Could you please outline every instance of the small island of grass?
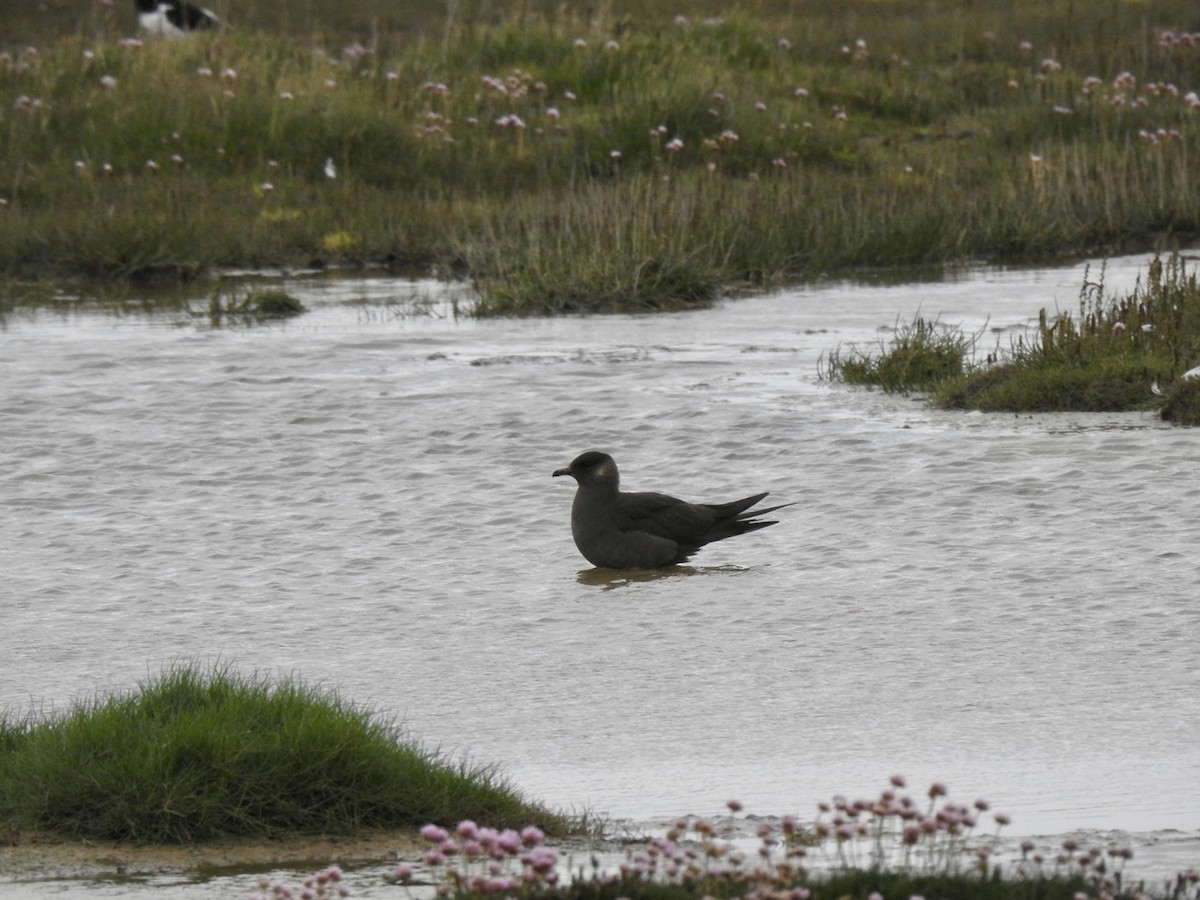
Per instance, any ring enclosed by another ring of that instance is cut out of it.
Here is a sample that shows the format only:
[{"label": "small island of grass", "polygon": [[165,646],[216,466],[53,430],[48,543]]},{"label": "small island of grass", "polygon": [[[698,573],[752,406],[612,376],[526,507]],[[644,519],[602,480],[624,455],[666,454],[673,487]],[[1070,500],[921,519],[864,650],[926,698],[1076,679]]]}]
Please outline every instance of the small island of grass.
[{"label": "small island of grass", "polygon": [[239,674],[231,669],[181,665],[145,682],[131,694],[99,698],[49,718],[5,719],[0,725],[0,830],[11,834],[34,833],[78,840],[116,841],[137,844],[181,844],[233,838],[273,838],[300,835],[355,835],[371,829],[414,829],[428,822],[472,818],[509,827],[534,823],[550,834],[564,835],[579,824],[521,797],[493,767],[451,760],[408,739],[395,724],[336,696],[293,679],[276,680]]},{"label": "small island of grass", "polygon": [[1126,297],[1106,298],[1102,279],[1082,284],[1078,314],[1040,311],[1037,327],[1008,347],[998,347],[981,361],[974,358],[980,336],[920,318],[898,329],[895,339],[877,353],[857,347],[837,348],[825,359],[824,376],[842,382],[878,386],[888,391],[925,392],[933,403],[944,408],[1020,412],[1099,412],[1157,410],[1164,419],[1182,424],[1200,425],[1200,284],[1176,252],[1166,260],[1154,258],[1144,279]]}]

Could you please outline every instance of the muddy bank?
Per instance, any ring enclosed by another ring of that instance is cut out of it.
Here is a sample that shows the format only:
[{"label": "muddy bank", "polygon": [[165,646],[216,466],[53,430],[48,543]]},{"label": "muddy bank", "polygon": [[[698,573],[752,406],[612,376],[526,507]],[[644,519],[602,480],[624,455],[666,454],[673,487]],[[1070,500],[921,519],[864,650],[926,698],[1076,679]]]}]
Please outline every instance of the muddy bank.
[{"label": "muddy bank", "polygon": [[383,832],[350,838],[301,837],[267,841],[229,841],[180,846],[139,846],[115,843],[67,841],[46,837],[8,838],[0,848],[0,881],[31,878],[47,880],[115,875],[122,876],[155,873],[187,873],[210,874],[232,870],[250,871],[259,868],[281,868],[314,869],[334,863],[345,865],[384,863],[400,858],[415,858],[418,854],[418,839],[410,832]]}]

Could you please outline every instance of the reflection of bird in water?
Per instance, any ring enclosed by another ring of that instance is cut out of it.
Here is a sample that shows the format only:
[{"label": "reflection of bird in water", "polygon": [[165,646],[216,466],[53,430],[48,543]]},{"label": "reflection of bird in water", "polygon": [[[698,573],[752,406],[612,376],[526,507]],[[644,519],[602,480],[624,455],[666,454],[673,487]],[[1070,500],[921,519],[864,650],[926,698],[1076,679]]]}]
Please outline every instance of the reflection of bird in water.
[{"label": "reflection of bird in water", "polygon": [[179,37],[198,30],[212,29],[221,23],[218,17],[211,11],[183,0],[136,0],[139,26],[142,30],[152,34],[173,37]]},{"label": "reflection of bird in water", "polygon": [[591,450],[579,456],[566,468],[555,471],[553,476],[570,475],[578,485],[572,509],[572,533],[579,551],[595,566],[618,569],[639,569],[669,566],[684,562],[706,544],[776,524],[774,520],[762,520],[757,517],[791,504],[749,511],[766,493],[722,504],[694,504],[660,493],[624,493],[619,490],[619,476],[615,461],[607,454]]},{"label": "reflection of bird in water", "polygon": [[695,576],[725,576],[736,575],[750,570],[743,567],[727,565],[711,567],[697,567],[684,565],[635,570],[619,570],[597,567],[584,569],[578,572],[576,578],[577,583],[589,587],[596,587],[606,592],[639,584],[644,584],[662,579]]}]

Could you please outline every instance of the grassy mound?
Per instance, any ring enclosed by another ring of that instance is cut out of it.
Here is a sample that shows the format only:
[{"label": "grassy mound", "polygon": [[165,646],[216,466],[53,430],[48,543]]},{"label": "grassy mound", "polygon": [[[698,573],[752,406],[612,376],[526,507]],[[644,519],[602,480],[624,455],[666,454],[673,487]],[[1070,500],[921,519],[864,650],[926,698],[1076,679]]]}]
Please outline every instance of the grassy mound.
[{"label": "grassy mound", "polygon": [[1200,285],[1194,273],[1187,273],[1178,253],[1165,260],[1155,258],[1145,277],[1126,298],[1106,299],[1103,282],[1083,282],[1078,317],[1062,311],[1052,318],[1042,308],[1036,330],[1010,347],[988,355],[982,363],[963,359],[976,340],[952,329],[938,330],[920,320],[899,330],[896,340],[877,356],[861,350],[834,351],[826,367],[826,377],[848,383],[877,385],[892,391],[928,391],[933,402],[948,408],[1032,412],[1075,411],[1101,412],[1158,409],[1163,418],[1183,424],[1200,424],[1200,382],[1191,373],[1200,361]]},{"label": "grassy mound", "polygon": [[455,763],[406,739],[396,725],[335,696],[290,679],[273,681],[220,668],[209,670],[180,665],[143,684],[133,694],[98,699],[46,721],[0,723],[0,823],[10,829],[32,829],[75,838],[154,843],[181,843],[236,836],[268,837],[294,833],[349,834],[362,829],[412,827],[432,820],[468,817],[499,824],[534,822],[558,834],[568,828],[565,819],[521,798],[489,767]]}]

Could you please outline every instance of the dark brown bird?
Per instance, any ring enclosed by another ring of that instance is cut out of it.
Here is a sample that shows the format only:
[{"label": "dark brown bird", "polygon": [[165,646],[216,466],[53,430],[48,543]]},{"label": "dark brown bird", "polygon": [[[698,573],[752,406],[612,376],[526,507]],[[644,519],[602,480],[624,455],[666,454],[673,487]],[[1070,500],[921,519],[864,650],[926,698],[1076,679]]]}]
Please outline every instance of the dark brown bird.
[{"label": "dark brown bird", "polygon": [[762,520],[757,517],[792,504],[784,504],[751,512],[750,508],[767,496],[766,492],[724,504],[693,504],[664,494],[648,492],[624,493],[620,491],[617,466],[610,455],[596,451],[589,451],[580,455],[566,468],[555,471],[552,476],[570,475],[578,484],[572,508],[572,533],[577,547],[584,557],[595,566],[619,569],[655,568],[683,563],[706,544],[776,524],[774,520]]}]

